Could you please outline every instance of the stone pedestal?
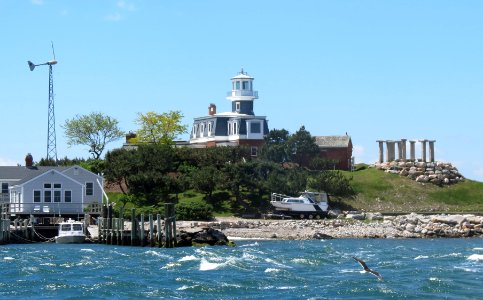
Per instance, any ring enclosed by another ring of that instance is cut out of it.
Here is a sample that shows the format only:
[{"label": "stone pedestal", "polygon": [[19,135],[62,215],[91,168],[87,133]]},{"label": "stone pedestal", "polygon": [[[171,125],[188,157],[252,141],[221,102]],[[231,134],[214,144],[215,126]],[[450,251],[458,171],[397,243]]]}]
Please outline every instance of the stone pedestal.
[{"label": "stone pedestal", "polygon": [[401,139],[402,156],[401,158],[404,162],[405,161],[407,160],[406,147],[406,143],[407,139]]},{"label": "stone pedestal", "polygon": [[379,163],[383,163],[384,161],[384,157],[383,153],[384,147],[383,145],[384,141],[379,140],[375,142],[379,143]]},{"label": "stone pedestal", "polygon": [[422,162],[426,162],[426,144],[427,140],[419,140],[419,141],[421,144],[421,160]]},{"label": "stone pedestal", "polygon": [[395,160],[395,141],[386,141],[386,145],[387,159],[388,162],[391,162]]},{"label": "stone pedestal", "polygon": [[415,161],[416,160],[415,155],[415,145],[416,141],[409,141],[410,143],[410,159],[411,161]]},{"label": "stone pedestal", "polygon": [[430,162],[434,162],[435,160],[434,146],[435,140],[431,140],[427,142],[429,142],[429,160]]}]

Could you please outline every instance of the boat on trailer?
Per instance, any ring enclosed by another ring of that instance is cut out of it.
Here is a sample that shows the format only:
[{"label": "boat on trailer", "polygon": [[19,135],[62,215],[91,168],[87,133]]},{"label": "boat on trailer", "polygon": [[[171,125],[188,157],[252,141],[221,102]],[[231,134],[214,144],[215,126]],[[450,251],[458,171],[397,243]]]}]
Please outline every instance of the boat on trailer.
[{"label": "boat on trailer", "polygon": [[55,238],[55,242],[61,244],[73,244],[84,243],[86,239],[86,236],[84,232],[84,223],[82,222],[73,220],[69,218],[68,220],[63,222],[59,223],[58,235]]},{"label": "boat on trailer", "polygon": [[276,193],[272,193],[270,202],[277,212],[281,213],[288,216],[298,217],[302,219],[307,218],[311,219],[315,218],[319,219],[326,216],[328,211],[328,195],[324,192],[310,192],[306,191],[301,193],[299,197],[294,197]]}]

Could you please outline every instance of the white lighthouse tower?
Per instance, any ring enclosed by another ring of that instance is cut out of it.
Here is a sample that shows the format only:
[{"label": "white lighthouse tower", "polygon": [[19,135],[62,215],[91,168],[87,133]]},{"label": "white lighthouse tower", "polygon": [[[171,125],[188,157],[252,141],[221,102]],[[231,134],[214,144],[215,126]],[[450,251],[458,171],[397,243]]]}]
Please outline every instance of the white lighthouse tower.
[{"label": "white lighthouse tower", "polygon": [[254,100],[258,98],[258,92],[253,90],[253,80],[255,79],[242,70],[237,75],[231,78],[232,84],[232,90],[228,92],[227,99],[231,101],[232,107],[231,112],[224,112],[218,113],[216,110],[216,105],[212,103],[208,108],[208,116],[200,117],[194,119],[193,126],[189,142],[191,147],[238,146],[246,146],[250,147],[252,156],[256,156],[258,152],[258,148],[264,144],[264,138],[269,132],[267,120],[265,116],[256,116],[254,113]]},{"label": "white lighthouse tower", "polygon": [[253,106],[254,100],[258,98],[258,92],[253,90],[253,82],[254,78],[250,76],[242,69],[240,73],[232,78],[231,77],[232,84],[232,88],[231,92],[228,92],[227,99],[232,102],[232,112],[241,114],[254,115]]}]

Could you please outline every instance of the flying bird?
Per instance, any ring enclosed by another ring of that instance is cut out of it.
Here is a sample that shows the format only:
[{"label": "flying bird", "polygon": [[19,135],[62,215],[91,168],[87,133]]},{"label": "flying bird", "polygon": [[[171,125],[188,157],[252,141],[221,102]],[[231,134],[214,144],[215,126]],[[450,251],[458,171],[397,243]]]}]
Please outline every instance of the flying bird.
[{"label": "flying bird", "polygon": [[363,268],[365,272],[368,272],[375,276],[379,279],[382,280],[383,278],[378,272],[371,269],[370,269],[364,261],[356,257],[353,257],[353,259],[357,261]]}]

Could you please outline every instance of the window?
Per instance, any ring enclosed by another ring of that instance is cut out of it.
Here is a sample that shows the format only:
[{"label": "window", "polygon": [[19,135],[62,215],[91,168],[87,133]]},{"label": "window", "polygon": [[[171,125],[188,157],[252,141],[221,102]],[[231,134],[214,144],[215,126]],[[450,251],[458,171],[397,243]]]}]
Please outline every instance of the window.
[{"label": "window", "polygon": [[240,102],[236,102],[236,110],[237,112],[240,111]]},{"label": "window", "polygon": [[205,125],[203,122],[200,127],[200,135],[203,136],[204,134]]},{"label": "window", "polygon": [[212,124],[210,121],[208,124],[208,136],[211,136],[212,128]]},{"label": "window", "polygon": [[44,188],[46,189],[50,189],[51,187],[51,183],[44,183]]},{"label": "window", "polygon": [[249,82],[247,81],[243,81],[242,84],[242,89],[244,90],[248,90],[249,88]]},{"label": "window", "polygon": [[87,182],[86,185],[86,195],[88,196],[92,196],[93,194],[93,183],[91,182]]},{"label": "window", "polygon": [[252,147],[251,148],[251,156],[257,156],[258,152],[258,147],[254,146]]},{"label": "window", "polygon": [[50,190],[44,190],[44,202],[52,202],[51,195],[52,197],[51,192]]},{"label": "window", "polygon": [[55,190],[54,193],[54,202],[61,202],[61,191],[59,190]]},{"label": "window", "polygon": [[252,123],[251,122],[250,129],[251,129],[251,133],[261,133],[261,128],[260,123],[256,122]]},{"label": "window", "polygon": [[240,90],[240,81],[236,81],[236,90]]},{"label": "window", "polygon": [[1,189],[1,193],[4,194],[8,194],[8,183],[2,183]]},{"label": "window", "polygon": [[64,202],[68,202],[68,203],[72,202],[72,197],[71,199],[72,192],[67,190],[65,191],[64,192]]},{"label": "window", "polygon": [[38,203],[41,202],[41,191],[39,190],[34,190],[33,193],[33,201]]},{"label": "window", "polygon": [[62,231],[71,231],[71,224],[62,224],[61,232]]},{"label": "window", "polygon": [[232,125],[233,125],[233,134],[236,135],[237,134],[237,130],[238,128],[237,123],[234,122]]},{"label": "window", "polygon": [[80,224],[72,224],[73,226],[73,231],[82,231],[82,225]]},{"label": "window", "polygon": [[55,189],[59,188],[60,189],[61,188],[61,184],[59,183],[54,183],[54,187]]}]

